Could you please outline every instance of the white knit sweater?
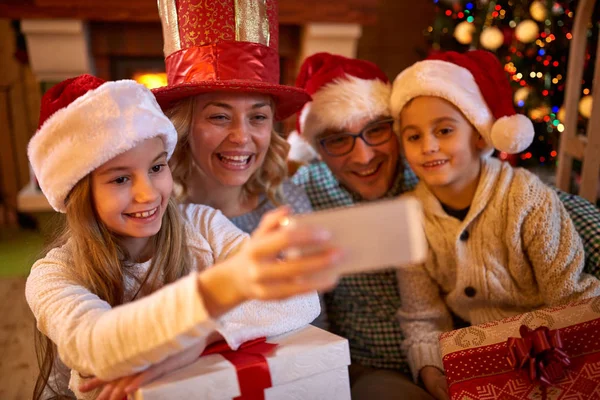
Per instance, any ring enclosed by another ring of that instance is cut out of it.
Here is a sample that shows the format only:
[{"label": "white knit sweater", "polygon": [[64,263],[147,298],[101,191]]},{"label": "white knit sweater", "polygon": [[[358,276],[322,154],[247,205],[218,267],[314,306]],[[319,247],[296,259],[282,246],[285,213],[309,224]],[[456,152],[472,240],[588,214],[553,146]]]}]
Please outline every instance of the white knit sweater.
[{"label": "white knit sweater", "polygon": [[[92,375],[107,380],[136,373],[189,347],[206,344],[207,336],[219,331],[231,347],[236,348],[247,337],[253,338],[280,334],[310,323],[320,312],[318,296],[314,293],[282,301],[251,301],[243,304],[215,321],[209,317],[197,289],[197,272],[168,285],[150,295],[114,308],[75,281],[71,268],[72,260],[69,242],[65,246],[51,250],[45,257],[34,264],[26,285],[26,297],[36,319],[38,329],[56,343],[60,359],[70,368],[80,373],[72,373],[70,387],[76,392],[80,375],[88,376]],[[181,206],[186,220],[186,234],[194,270],[200,271],[224,259],[238,248],[248,236],[233,225],[221,212],[202,205]],[[129,302],[139,286],[133,277],[125,280],[125,300]],[[143,277],[149,265],[150,261],[130,267],[137,278]],[[54,382],[60,390],[66,390],[66,382]],[[77,393],[79,398],[96,398],[88,396]],[[57,375],[65,380],[65,373]]]},{"label": "white knit sweater", "polygon": [[511,316],[542,307],[574,301],[583,298],[600,295],[600,280],[583,273],[584,255],[582,243],[567,212],[554,191],[547,187],[534,175],[523,169],[515,169],[497,159],[484,159],[482,163],[480,180],[468,214],[463,222],[446,214],[438,201],[421,181],[413,193],[422,203],[425,216],[425,228],[430,248],[430,256],[425,265],[398,269],[399,290],[402,298],[402,307],[397,314],[406,337],[405,348],[415,379],[424,366],[431,365],[443,369],[438,344],[438,333],[453,329],[448,309],[472,324],[479,324]]}]

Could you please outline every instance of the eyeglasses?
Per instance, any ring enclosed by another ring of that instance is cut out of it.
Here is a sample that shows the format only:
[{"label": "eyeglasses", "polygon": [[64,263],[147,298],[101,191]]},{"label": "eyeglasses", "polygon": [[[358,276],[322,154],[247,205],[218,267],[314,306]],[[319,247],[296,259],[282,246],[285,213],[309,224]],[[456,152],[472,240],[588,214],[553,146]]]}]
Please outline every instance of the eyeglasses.
[{"label": "eyeglasses", "polygon": [[367,145],[372,146],[380,145],[390,140],[393,135],[393,118],[373,122],[366,125],[358,134],[348,133],[340,133],[326,136],[319,139],[319,143],[326,153],[332,156],[342,156],[351,152],[354,148],[356,139],[360,137]]}]

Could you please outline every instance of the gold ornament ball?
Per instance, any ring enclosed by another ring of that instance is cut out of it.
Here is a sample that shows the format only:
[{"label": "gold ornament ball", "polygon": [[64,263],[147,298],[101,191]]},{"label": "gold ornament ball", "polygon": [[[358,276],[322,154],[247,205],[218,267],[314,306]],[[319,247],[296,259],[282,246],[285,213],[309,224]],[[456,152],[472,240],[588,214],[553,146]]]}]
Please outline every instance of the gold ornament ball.
[{"label": "gold ornament ball", "polygon": [[503,44],[504,40],[504,36],[500,29],[496,27],[489,27],[484,29],[480,36],[480,41],[483,47],[489,50],[493,51],[499,48]]},{"label": "gold ornament ball", "polygon": [[516,105],[521,101],[526,101],[531,92],[531,89],[527,87],[522,87],[518,89],[517,89],[514,94],[514,102]]},{"label": "gold ornament ball", "polygon": [[537,21],[541,22],[545,21],[548,15],[548,11],[546,7],[543,3],[542,1],[536,0],[531,5],[529,10],[532,18]]},{"label": "gold ornament ball", "polygon": [[454,36],[459,43],[464,44],[470,44],[472,41],[475,28],[473,24],[466,21],[461,21],[456,27],[454,31]]},{"label": "gold ornament ball", "polygon": [[515,30],[515,35],[518,40],[524,43],[530,43],[536,40],[539,34],[539,27],[537,23],[532,20],[528,19],[523,21],[518,24]]},{"label": "gold ornament ball", "polygon": [[579,112],[583,117],[588,118],[591,116],[593,98],[590,94],[581,98],[578,106]]},{"label": "gold ornament ball", "polygon": [[531,110],[530,111],[529,115],[531,119],[535,121],[543,119],[545,116],[549,115],[551,109],[547,106],[543,105]]},{"label": "gold ornament ball", "polygon": [[566,112],[564,106],[561,106],[557,114],[557,118],[560,122],[564,124],[566,115]]}]

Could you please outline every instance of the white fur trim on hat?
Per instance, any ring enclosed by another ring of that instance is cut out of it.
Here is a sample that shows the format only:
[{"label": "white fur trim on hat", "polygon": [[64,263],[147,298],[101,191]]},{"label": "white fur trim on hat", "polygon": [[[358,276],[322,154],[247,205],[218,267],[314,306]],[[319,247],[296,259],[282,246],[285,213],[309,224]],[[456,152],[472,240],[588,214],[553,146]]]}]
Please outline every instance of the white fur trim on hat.
[{"label": "white fur trim on hat", "polygon": [[286,140],[290,146],[290,149],[288,155],[288,160],[293,161],[304,164],[313,162],[314,161],[320,159],[320,157],[315,148],[310,145],[301,137],[295,129],[288,136]]},{"label": "white fur trim on hat", "polygon": [[439,60],[426,60],[415,64],[398,75],[394,81],[390,104],[392,114],[394,118],[398,118],[405,105],[411,100],[420,96],[431,96],[443,98],[456,106],[484,138],[489,147],[486,152],[491,153],[492,147],[508,153],[517,153],[527,148],[532,141],[534,134],[533,125],[527,117],[518,114],[501,118],[496,121],[481,92],[473,76],[469,70],[453,63]]},{"label": "white fur trim on hat", "polygon": [[312,95],[313,100],[305,105],[301,112],[299,119],[300,128],[303,139],[314,146],[314,137],[328,129],[343,129],[347,126],[366,118],[373,119],[379,116],[390,116],[389,103],[389,98],[392,86],[377,79],[363,79],[352,76],[347,76],[329,83]]},{"label": "white fur trim on hat", "polygon": [[114,82],[107,82],[78,98],[66,107],[59,110],[47,119],[28,144],[28,156],[43,193],[56,211],[65,212],[64,202],[68,194],[77,183],[92,171],[116,156],[133,148],[143,140],[155,137],[162,137],[169,157],[173,154],[177,139],[177,134],[173,125],[161,110],[153,95],[148,89],[132,80],[122,80]]}]

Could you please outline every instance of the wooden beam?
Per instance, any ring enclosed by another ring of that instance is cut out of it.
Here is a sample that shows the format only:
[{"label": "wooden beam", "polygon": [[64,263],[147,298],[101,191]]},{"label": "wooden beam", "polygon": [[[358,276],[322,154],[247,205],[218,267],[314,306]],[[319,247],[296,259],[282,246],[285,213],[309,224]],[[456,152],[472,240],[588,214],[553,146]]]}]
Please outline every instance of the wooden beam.
[{"label": "wooden beam", "polygon": [[127,24],[120,22],[94,22],[90,23],[91,50],[95,58],[99,56],[118,56],[141,57],[163,57],[163,42],[161,25],[159,21],[151,23],[137,23]]},{"label": "wooden beam", "polygon": [[[159,21],[156,0],[105,0],[101,1],[93,0],[0,0],[0,17],[10,19],[39,19],[60,18],[77,19],[93,21],[137,21],[142,22]],[[279,7],[280,24],[296,24],[300,25],[310,22],[353,23],[367,25],[376,23],[379,0],[348,0],[342,1],[320,0],[279,0]]]},{"label": "wooden beam", "polygon": [[73,19],[95,21],[133,21],[138,22],[159,21],[158,12],[156,7],[152,8],[146,6],[135,9],[126,6],[130,3],[124,1],[124,7],[106,9],[101,6],[95,8],[83,7],[80,5],[75,5],[67,7],[43,7],[32,4],[27,0],[22,3],[15,4],[0,2],[0,17],[10,19]]},{"label": "wooden beam", "polygon": [[378,1],[358,0],[332,2],[334,1],[304,0],[288,0],[279,2],[279,19],[281,24],[295,24],[302,25],[308,23],[354,23],[364,25],[371,25],[376,23],[377,17]]}]

